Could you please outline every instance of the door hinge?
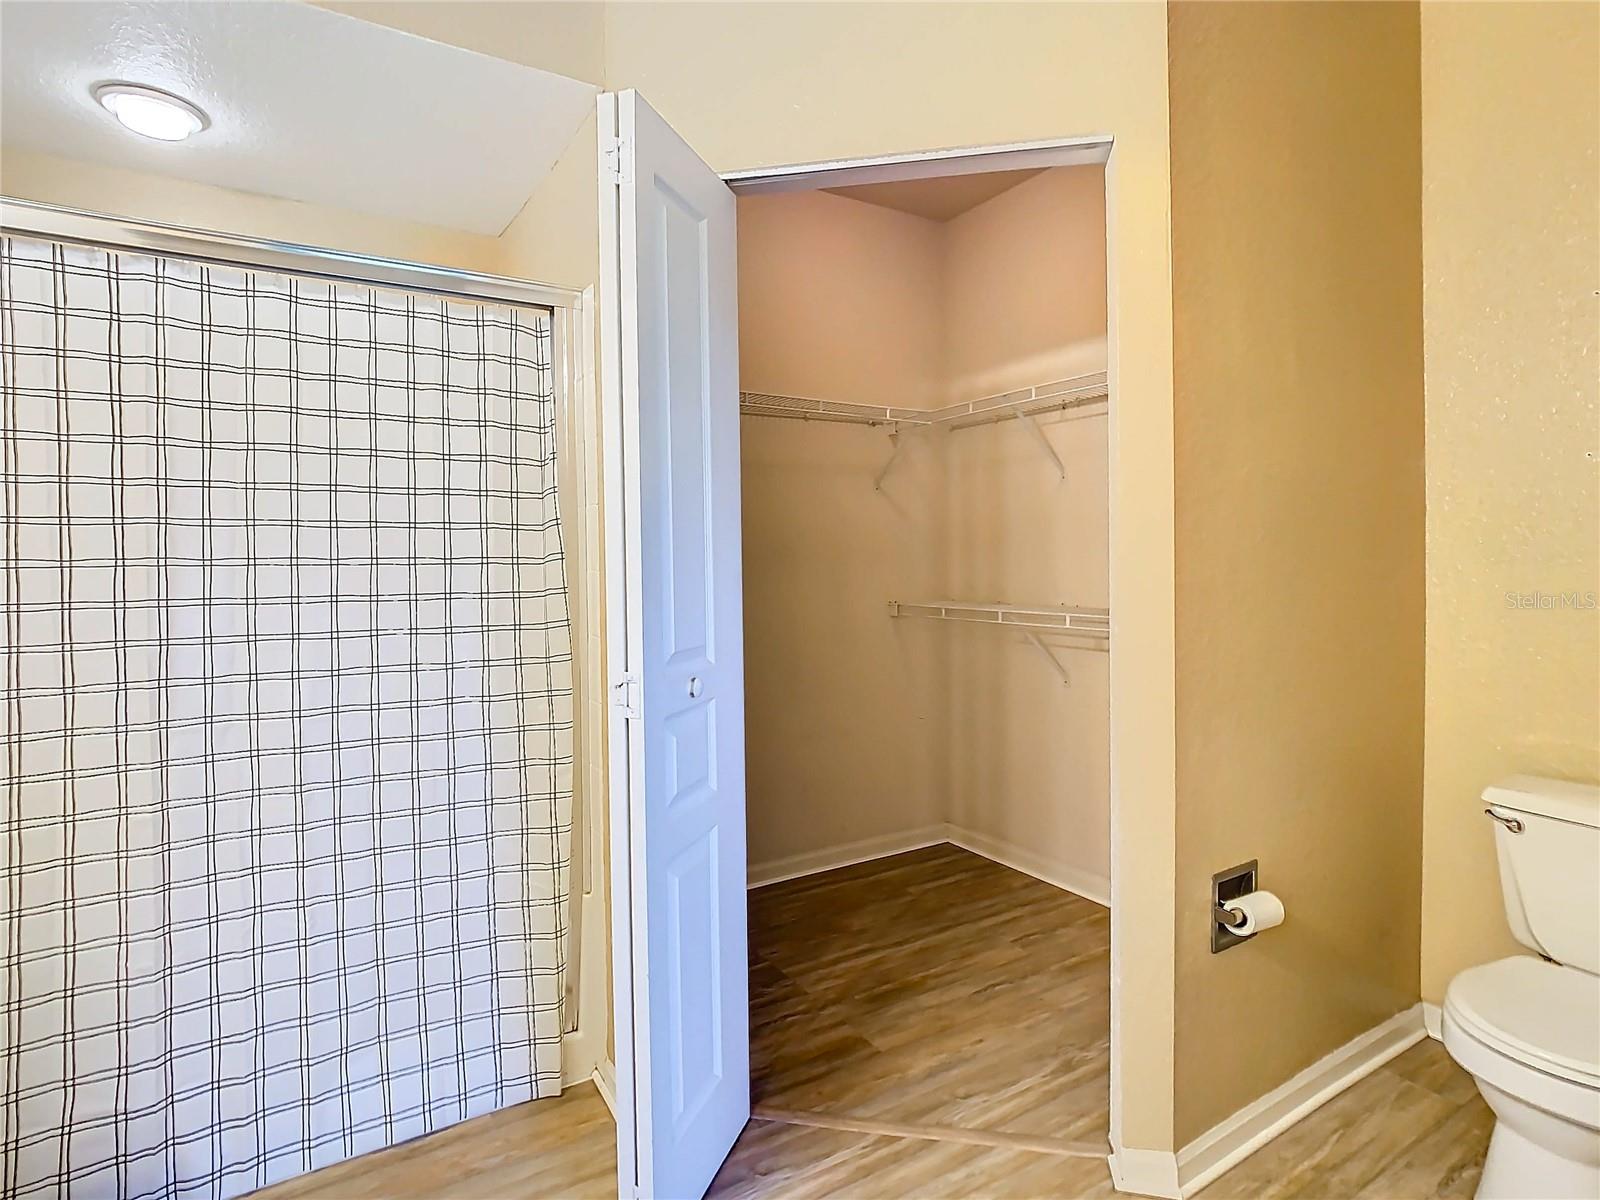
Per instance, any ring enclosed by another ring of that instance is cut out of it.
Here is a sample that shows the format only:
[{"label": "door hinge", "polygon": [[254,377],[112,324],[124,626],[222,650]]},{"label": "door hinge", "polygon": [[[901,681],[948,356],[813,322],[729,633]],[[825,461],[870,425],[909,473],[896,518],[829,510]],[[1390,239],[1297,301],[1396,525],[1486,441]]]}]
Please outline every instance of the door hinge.
[{"label": "door hinge", "polygon": [[618,186],[631,180],[631,164],[628,160],[631,156],[625,153],[621,139],[612,137],[605,139],[602,148],[602,156],[606,171],[613,184]]},{"label": "door hinge", "polygon": [[611,693],[613,706],[620,709],[625,718],[638,719],[641,714],[641,694],[639,678],[634,674],[627,672],[612,684]]}]

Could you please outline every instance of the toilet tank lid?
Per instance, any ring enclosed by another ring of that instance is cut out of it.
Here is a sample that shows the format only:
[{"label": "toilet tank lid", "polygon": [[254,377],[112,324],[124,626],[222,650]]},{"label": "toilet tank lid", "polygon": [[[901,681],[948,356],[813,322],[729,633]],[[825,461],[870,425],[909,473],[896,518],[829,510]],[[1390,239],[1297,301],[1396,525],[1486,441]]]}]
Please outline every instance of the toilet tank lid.
[{"label": "toilet tank lid", "polygon": [[1485,789],[1482,796],[1485,802],[1500,808],[1541,816],[1600,829],[1600,786],[1522,775],[1507,777]]}]

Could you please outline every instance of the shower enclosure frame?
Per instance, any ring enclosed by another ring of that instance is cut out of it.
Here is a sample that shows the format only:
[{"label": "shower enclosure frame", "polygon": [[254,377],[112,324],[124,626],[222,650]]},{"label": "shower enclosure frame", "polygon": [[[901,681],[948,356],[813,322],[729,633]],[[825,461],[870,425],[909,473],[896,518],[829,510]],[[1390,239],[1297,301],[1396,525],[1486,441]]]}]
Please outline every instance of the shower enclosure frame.
[{"label": "shower enclosure frame", "polygon": [[[583,914],[600,884],[593,867],[606,852],[599,806],[607,802],[604,792],[587,781],[587,764],[605,745],[602,728],[594,723],[603,692],[599,656],[589,650],[598,633],[589,567],[600,562],[599,529],[591,498],[598,494],[598,436],[593,413],[593,289],[580,290],[493,274],[282,241],[113,216],[0,195],[0,235],[98,247],[445,297],[460,301],[545,309],[551,313],[552,363],[559,435],[557,466],[573,657],[572,859],[569,874],[570,902],[567,1010],[563,1026],[563,1084],[588,1081],[606,1060],[610,958],[603,910]],[[586,930],[600,941],[582,953]],[[579,960],[590,963],[589,982],[585,985]]]}]

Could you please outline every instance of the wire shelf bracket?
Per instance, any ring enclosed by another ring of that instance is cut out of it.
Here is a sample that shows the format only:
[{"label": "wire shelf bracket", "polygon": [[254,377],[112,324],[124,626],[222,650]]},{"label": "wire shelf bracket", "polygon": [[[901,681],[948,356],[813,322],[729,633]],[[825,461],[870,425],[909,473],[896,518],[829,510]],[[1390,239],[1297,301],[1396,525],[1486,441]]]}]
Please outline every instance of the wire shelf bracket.
[{"label": "wire shelf bracket", "polygon": [[1043,641],[1036,632],[1030,629],[1024,631],[1024,635],[1030,644],[1034,646],[1058,676],[1063,686],[1071,687],[1071,679],[1069,671]]},{"label": "wire shelf bracket", "polygon": [[1059,456],[1031,413],[1019,410],[1015,417],[1032,434],[1038,446],[1053,466],[1060,479],[1065,481],[1067,477],[1066,469]]},{"label": "wire shelf bracket", "polygon": [[883,484],[904,449],[905,442],[900,429],[895,429],[888,434],[892,452],[874,479],[874,490],[881,492]]}]

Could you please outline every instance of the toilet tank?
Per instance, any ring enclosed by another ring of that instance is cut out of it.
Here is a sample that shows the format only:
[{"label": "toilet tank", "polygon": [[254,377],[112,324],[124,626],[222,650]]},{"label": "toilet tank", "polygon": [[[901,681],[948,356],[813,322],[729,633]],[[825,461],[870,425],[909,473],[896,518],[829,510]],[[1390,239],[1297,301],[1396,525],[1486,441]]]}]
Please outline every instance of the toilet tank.
[{"label": "toilet tank", "polygon": [[1492,815],[1506,913],[1513,935],[1524,945],[1556,962],[1600,975],[1600,802],[1600,787],[1528,776],[1514,776],[1489,787],[1483,794]]}]

